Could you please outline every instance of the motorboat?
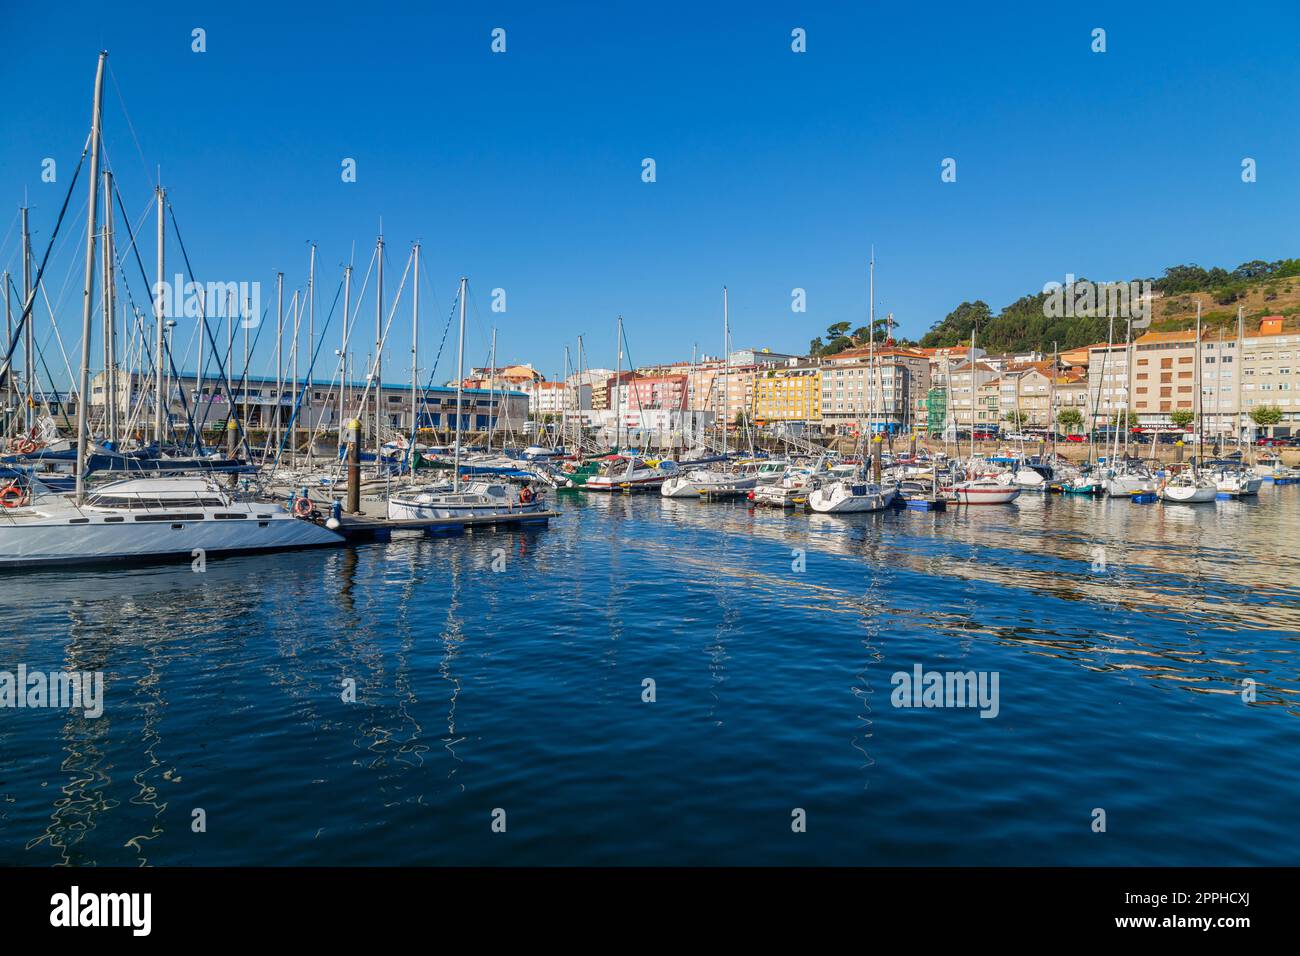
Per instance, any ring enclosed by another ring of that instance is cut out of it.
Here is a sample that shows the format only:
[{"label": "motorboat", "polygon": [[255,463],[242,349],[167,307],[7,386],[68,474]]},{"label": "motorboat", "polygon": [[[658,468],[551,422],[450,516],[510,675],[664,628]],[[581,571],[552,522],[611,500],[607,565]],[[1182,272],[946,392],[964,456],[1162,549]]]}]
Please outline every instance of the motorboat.
[{"label": "motorboat", "polygon": [[828,482],[808,494],[808,505],[814,512],[831,514],[878,511],[888,508],[897,493],[897,486],[886,487],[861,479],[848,478]]},{"label": "motorboat", "polygon": [[668,460],[651,461],[637,457],[610,455],[604,461],[598,473],[587,478],[583,486],[586,490],[610,492],[624,490],[652,490],[660,487],[666,480],[679,474],[679,470],[675,462]]},{"label": "motorboat", "polygon": [[387,517],[393,520],[422,520],[523,514],[544,511],[544,498],[529,486],[519,487],[502,482],[482,481],[471,481],[458,487],[435,486],[394,495],[388,500]]}]

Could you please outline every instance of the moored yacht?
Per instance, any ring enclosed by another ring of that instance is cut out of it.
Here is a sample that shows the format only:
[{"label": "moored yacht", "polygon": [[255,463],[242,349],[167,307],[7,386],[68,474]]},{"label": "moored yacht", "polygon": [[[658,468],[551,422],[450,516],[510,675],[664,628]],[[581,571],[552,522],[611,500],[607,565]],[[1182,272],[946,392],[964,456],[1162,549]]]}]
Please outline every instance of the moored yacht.
[{"label": "moored yacht", "polygon": [[89,490],[82,506],[34,481],[10,485],[18,495],[0,517],[0,567],[21,568],[45,565],[181,557],[304,548],[341,544],[343,537],[314,521],[296,516],[277,503],[238,499],[207,477],[163,477],[115,481]]},{"label": "moored yacht", "polygon": [[500,482],[472,481],[459,487],[436,486],[391,496],[388,502],[387,517],[393,520],[413,520],[512,515],[542,511],[544,503],[541,495],[536,494],[530,486],[519,488]]}]

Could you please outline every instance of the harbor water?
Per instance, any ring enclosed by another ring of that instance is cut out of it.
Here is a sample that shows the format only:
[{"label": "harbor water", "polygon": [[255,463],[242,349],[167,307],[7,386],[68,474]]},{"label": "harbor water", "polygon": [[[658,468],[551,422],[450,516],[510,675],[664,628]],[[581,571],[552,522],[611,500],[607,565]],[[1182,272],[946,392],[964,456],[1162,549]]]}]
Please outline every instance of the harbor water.
[{"label": "harbor water", "polygon": [[[562,494],[549,528],[406,537],[346,548],[167,565],[11,574],[0,578],[0,670],[103,672],[103,715],[36,707],[0,709],[0,863],[28,865],[739,864],[1292,864],[1300,855],[1300,488],[1265,485],[1258,499],[1185,506],[1024,494],[1012,506],[825,516],[644,496]],[[897,707],[899,677],[919,670],[996,676],[996,706]]]}]

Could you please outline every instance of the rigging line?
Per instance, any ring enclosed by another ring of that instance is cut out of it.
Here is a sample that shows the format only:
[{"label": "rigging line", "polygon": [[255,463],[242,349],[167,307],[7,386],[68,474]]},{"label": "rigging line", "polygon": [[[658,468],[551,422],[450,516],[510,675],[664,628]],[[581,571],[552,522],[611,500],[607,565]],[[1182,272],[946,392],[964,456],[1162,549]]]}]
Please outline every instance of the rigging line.
[{"label": "rigging line", "polygon": [[[272,469],[278,468],[280,459],[284,451],[284,445],[294,431],[297,416],[310,385],[311,379],[311,371],[314,367],[315,361],[324,343],[324,332],[327,331],[342,291],[343,283],[341,279],[338,288],[324,327],[313,353],[309,358],[309,363],[306,374],[306,383],[301,391],[297,391],[297,397],[289,420],[284,430],[276,456],[272,465]],[[400,301],[401,286],[397,294]],[[403,279],[403,287],[405,283],[405,273]]]},{"label": "rigging line", "polygon": [[415,444],[419,429],[418,424],[420,417],[428,407],[428,398],[447,338],[449,330],[457,309],[459,294],[459,289],[452,304],[433,365],[429,373],[428,380],[424,388],[420,390],[418,408],[412,408],[412,430],[408,448],[403,452],[402,464],[405,468],[408,454],[414,456]]},{"label": "rigging line", "polygon": [[[172,204],[168,201],[167,210],[170,215],[177,240],[191,282],[197,283],[179,227]],[[206,308],[206,295],[202,295],[201,300],[199,317],[207,340],[212,348],[212,353],[215,357],[222,350],[218,350],[215,340],[207,321]],[[220,381],[229,383],[231,379],[225,365],[224,359],[218,357],[218,372],[220,376]],[[240,434],[240,440],[246,444],[246,438],[242,424],[235,418],[237,430]]]},{"label": "rigging line", "polygon": [[112,66],[110,62],[107,68],[115,91],[119,100],[125,120],[145,172],[145,182],[152,182],[153,178],[139,140],[137,136]]},{"label": "rigging line", "polygon": [[[329,329],[342,292],[343,279],[340,278],[336,293],[324,323],[319,331],[318,340],[309,359],[302,395],[304,400],[308,390],[314,387],[312,376],[316,360],[324,345],[325,334]],[[311,437],[312,445],[321,433],[319,418]],[[332,394],[334,380],[332,377],[327,397],[322,403],[322,411],[328,406],[328,395]]]},{"label": "rigging line", "polygon": [[[0,257],[2,257],[15,227],[19,221],[21,216],[21,206],[15,210],[14,216],[2,242],[0,240]],[[21,241],[19,247],[10,255],[21,255]],[[5,271],[9,271],[9,263],[6,263]]]},{"label": "rigging line", "polygon": [[[57,399],[58,389],[46,362],[43,349],[39,345],[34,349],[36,357],[45,373],[46,380],[49,384],[49,388]],[[65,427],[72,428],[72,423],[67,414],[67,402],[60,402],[59,404]],[[43,393],[41,398],[47,415],[53,416],[48,397]],[[35,408],[35,395],[28,395],[25,399]],[[9,285],[17,293],[12,274],[9,277]],[[72,392],[71,386],[68,391],[69,398],[71,398]],[[19,381],[15,383],[16,387],[20,385]],[[21,395],[21,386],[17,389]],[[60,347],[62,351],[62,344],[60,339]],[[66,352],[64,356],[66,365]]]},{"label": "rigging line", "polygon": [[[77,181],[90,147],[90,136],[86,144],[61,208],[49,243],[47,246],[35,279],[35,285],[39,287],[55,241],[56,241]],[[3,360],[0,364],[0,378],[10,375],[13,355],[21,338],[21,331],[30,318],[35,299],[35,288],[33,288],[17,322],[15,323],[10,341]]]}]

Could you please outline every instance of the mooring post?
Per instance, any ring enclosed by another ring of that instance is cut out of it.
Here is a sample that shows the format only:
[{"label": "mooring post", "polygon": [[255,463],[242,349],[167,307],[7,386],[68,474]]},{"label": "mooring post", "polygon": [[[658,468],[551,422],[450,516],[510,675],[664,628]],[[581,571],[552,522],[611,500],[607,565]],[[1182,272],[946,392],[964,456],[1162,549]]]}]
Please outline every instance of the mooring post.
[{"label": "mooring post", "polygon": [[348,426],[350,434],[348,450],[348,469],[347,511],[353,514],[360,514],[360,422],[356,419],[352,419]]}]

